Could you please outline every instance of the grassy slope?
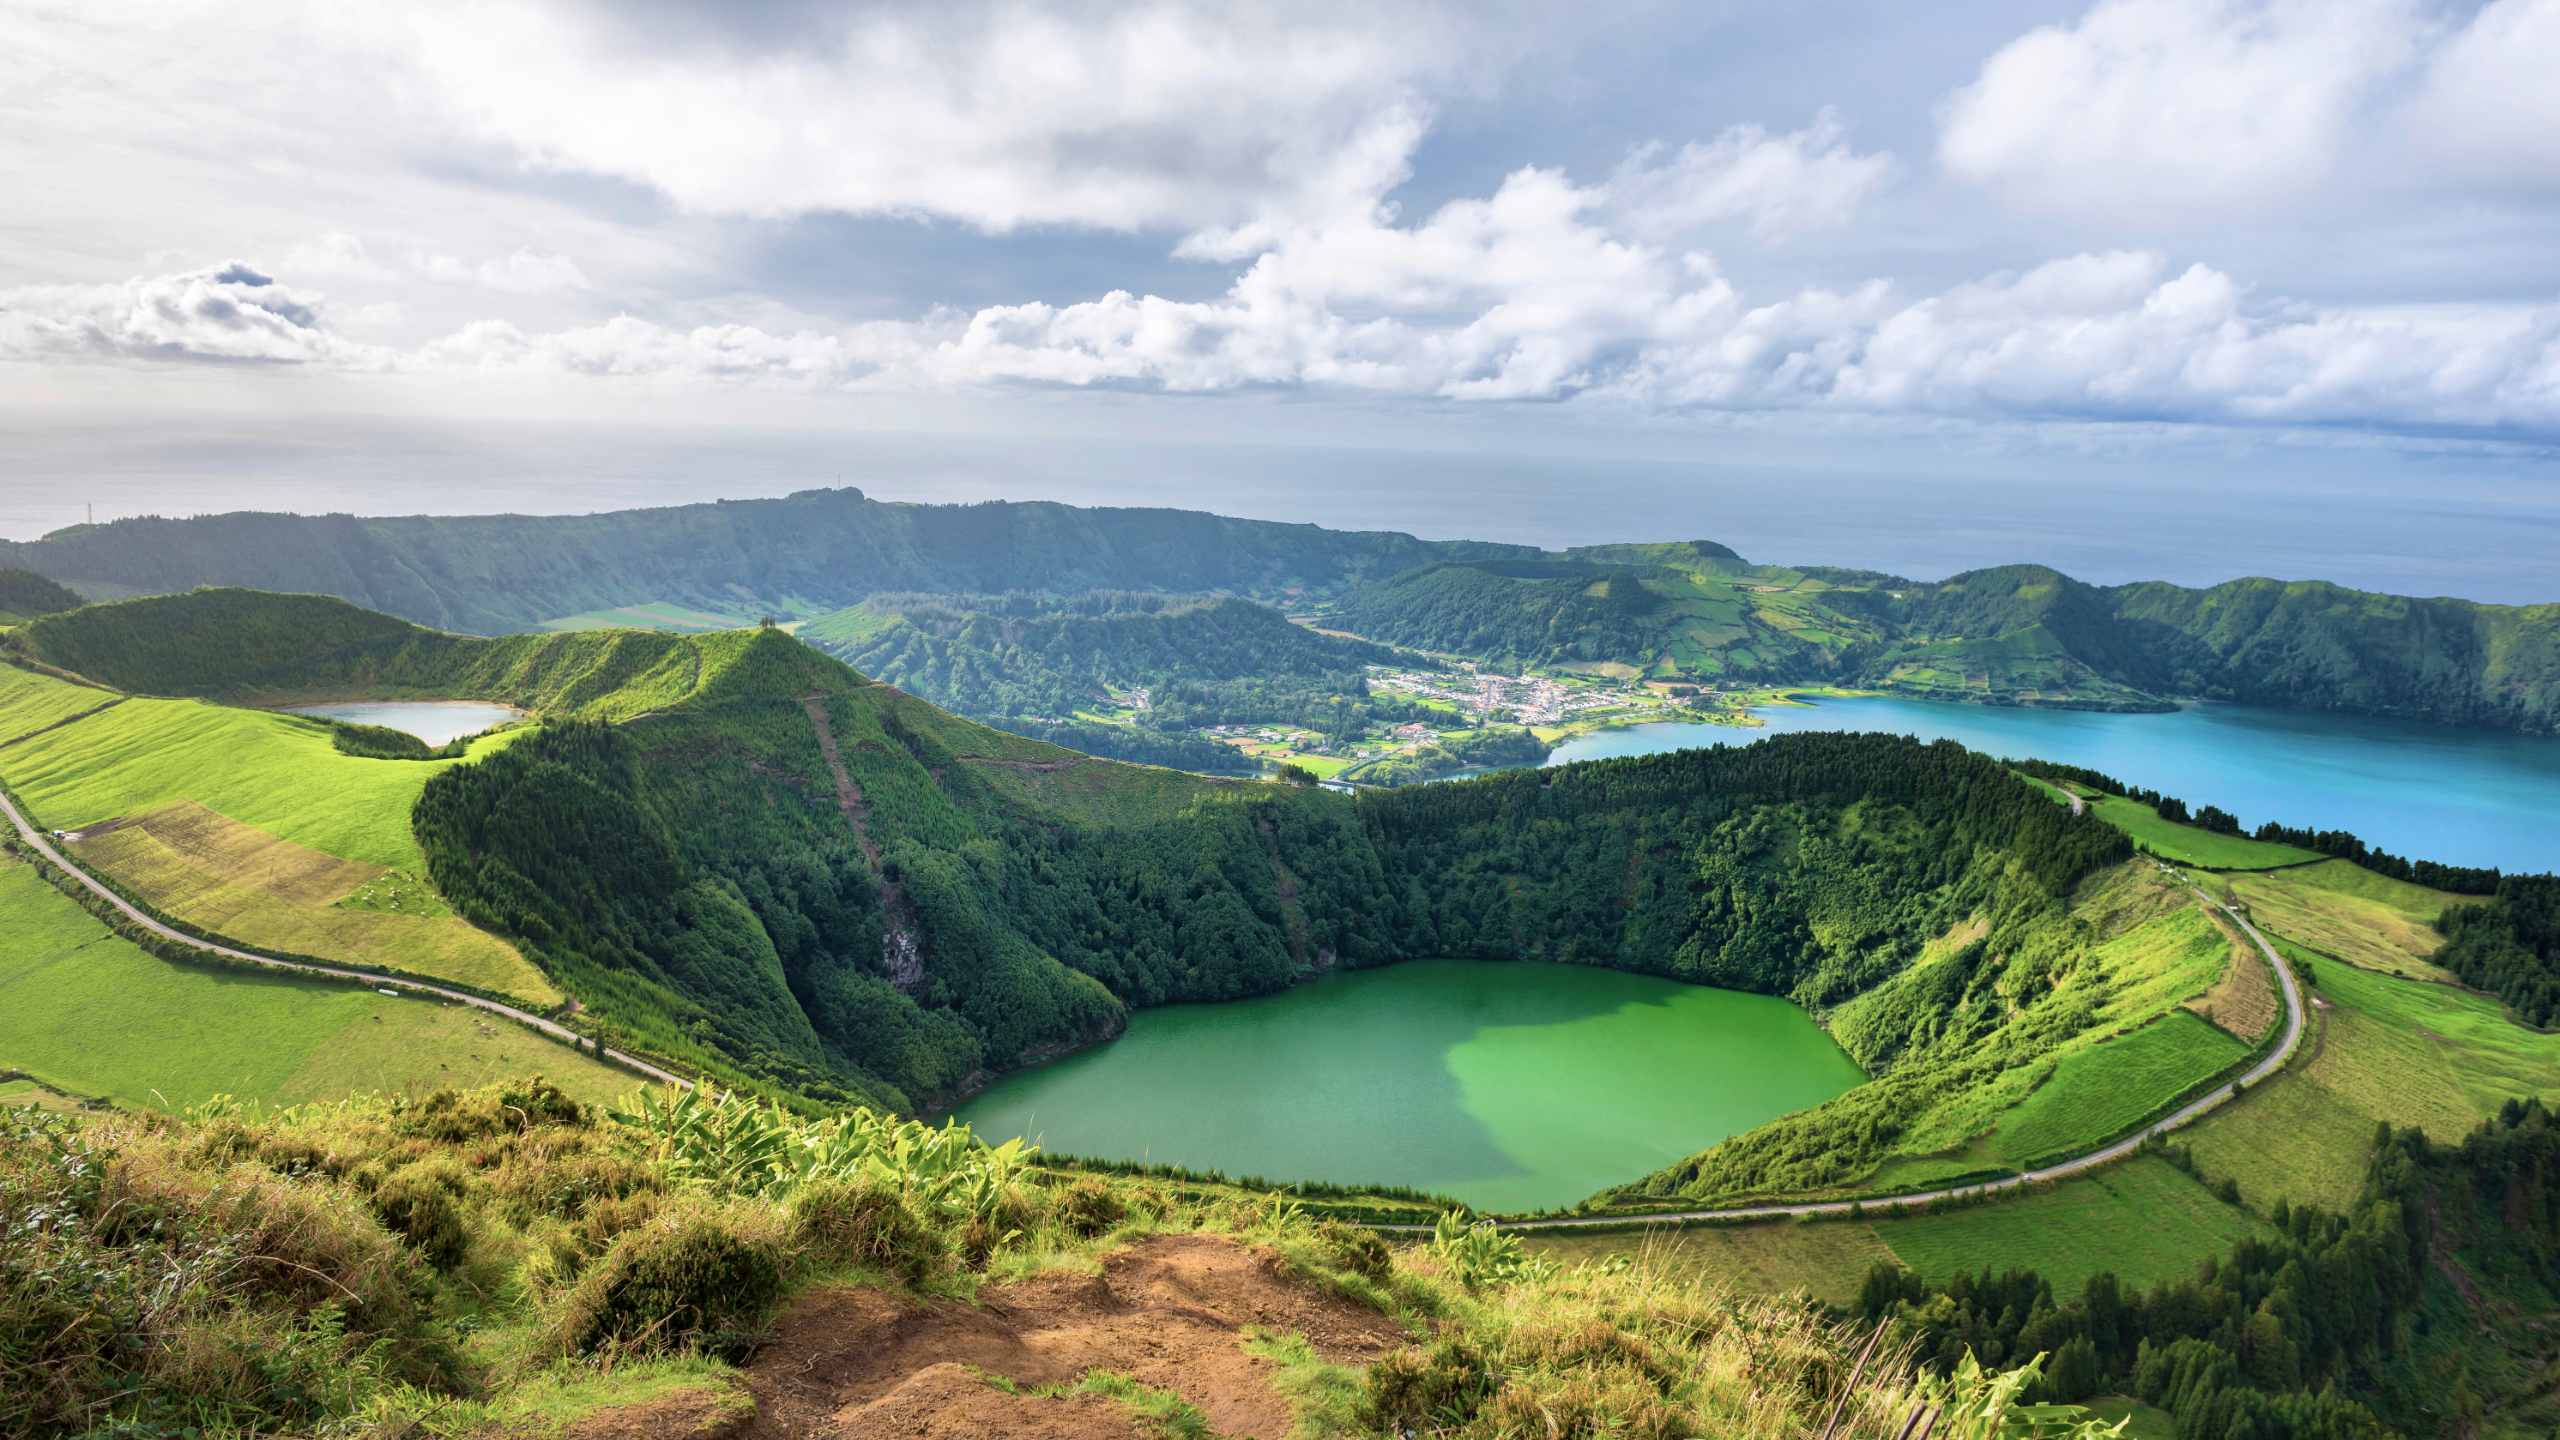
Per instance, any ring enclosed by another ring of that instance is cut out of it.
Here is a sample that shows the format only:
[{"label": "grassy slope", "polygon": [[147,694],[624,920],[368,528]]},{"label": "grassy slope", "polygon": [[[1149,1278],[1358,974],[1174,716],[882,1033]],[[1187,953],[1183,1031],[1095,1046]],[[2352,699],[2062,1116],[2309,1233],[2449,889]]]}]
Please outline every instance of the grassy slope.
[{"label": "grassy slope", "polygon": [[225,937],[284,954],[362,958],[523,998],[544,1006],[560,1003],[561,993],[505,941],[452,914],[421,876],[332,858],[188,803],[174,806],[71,847],[80,861],[148,897],[157,908]]},{"label": "grassy slope", "polygon": [[385,997],[361,987],[192,967],[159,960],[114,934],[21,862],[0,860],[0,1068],[17,1068],[67,1090],[132,1105],[186,1105],[220,1093],[287,1103],[375,1090],[416,1090],[472,1084],[538,1071],[584,1099],[603,1101],[627,1093],[638,1081],[549,1040],[462,1008]]},{"label": "grassy slope", "polygon": [[2226,884],[2262,926],[2320,952],[2368,969],[2426,980],[2447,980],[2451,976],[2428,960],[2444,941],[2431,922],[2461,897],[2377,875],[2342,859],[2318,864],[2230,877]]},{"label": "grassy slope", "polygon": [[[50,828],[76,828],[189,800],[288,841],[343,858],[416,872],[424,862],[409,828],[409,809],[430,776],[461,761],[385,761],[346,756],[332,745],[329,727],[317,721],[196,701],[138,698],[0,750],[0,770],[34,820]],[[471,757],[485,756],[512,738],[503,731],[472,746]],[[32,681],[58,685],[14,670],[0,672],[0,687]]]},{"label": "grassy slope", "polygon": [[1927,1216],[1875,1222],[1876,1233],[1903,1263],[1934,1282],[1985,1268],[2030,1268],[2044,1273],[2060,1295],[2074,1293],[2092,1275],[2111,1270],[2129,1285],[2142,1287],[2191,1274],[2201,1258],[2222,1253],[2235,1241],[2264,1229],[2254,1217],[2215,1198],[2202,1184],[2162,1159],[2141,1156],[2019,1199]]},{"label": "grassy slope", "polygon": [[2265,1227],[2252,1214],[2220,1202],[2203,1185],[2165,1161],[2145,1156],[2020,1197],[1928,1215],[1535,1238],[1531,1248],[1566,1259],[1597,1259],[1614,1253],[1649,1257],[1667,1269],[1756,1293],[1800,1291],[1834,1304],[1852,1304],[1869,1269],[1879,1261],[1893,1260],[1935,1281],[1986,1268],[2038,1268],[2067,1299],[2093,1274],[2110,1270],[2134,1288],[2190,1275],[2200,1262]]},{"label": "grassy slope", "polygon": [[2337,1208],[2354,1197],[2378,1122],[2420,1126],[2440,1141],[2454,1141],[2510,1097],[2560,1092],[2560,1035],[2537,1034],[2512,1023],[2495,1000],[2448,986],[2364,971],[2313,957],[2317,996],[2327,1002],[2313,1056],[2196,1127],[2189,1145],[2208,1174],[2234,1176],[2251,1202],[2265,1205],[2278,1196]]},{"label": "grassy slope", "polygon": [[2084,1150],[2092,1138],[2123,1133],[2150,1116],[2165,1100],[2207,1080],[2247,1054],[2249,1047],[2190,1013],[2176,1010],[2122,1038],[2072,1052],[2057,1063],[2052,1077],[2002,1118],[1991,1141],[1992,1152],[2008,1163],[2022,1168]]},{"label": "grassy slope", "polygon": [[2313,862],[2324,857],[2303,848],[2218,833],[2162,819],[2152,807],[2120,796],[2102,796],[2091,803],[2091,810],[2103,820],[2128,834],[2140,848],[2174,862],[2224,870],[2256,870]]},{"label": "grassy slope", "polygon": [[[2232,947],[2189,898],[2139,861],[2095,879],[2073,903],[2075,915],[2103,939],[2085,946],[2086,963],[2075,966],[2039,1004],[2088,1004],[2095,1022],[2056,1045],[2033,1063],[2008,1067],[1984,1083],[1943,1097],[1907,1130],[1899,1155],[1874,1174],[1868,1188],[1903,1189],[2062,1152],[2089,1148],[2123,1131],[2157,1106],[2229,1064],[2243,1047],[2216,1043],[2217,1033],[2178,1007],[2211,989],[2233,959]],[[1891,989],[1882,986],[1834,1013],[1833,1029],[1860,1026],[1864,1007],[1892,1003]],[[1929,968],[1956,960],[1962,944],[1939,944],[1924,954],[1902,985],[1924,985]],[[2118,1036],[2167,1024],[2166,1037],[2132,1044]],[[1950,939],[1979,939],[1980,931],[1969,927]]]}]

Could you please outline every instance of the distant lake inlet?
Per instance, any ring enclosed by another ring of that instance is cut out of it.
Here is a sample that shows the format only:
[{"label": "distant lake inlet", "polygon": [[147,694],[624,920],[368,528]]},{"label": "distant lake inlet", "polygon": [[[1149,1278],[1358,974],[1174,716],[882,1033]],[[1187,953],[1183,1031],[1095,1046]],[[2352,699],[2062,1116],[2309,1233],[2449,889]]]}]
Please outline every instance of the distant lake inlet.
[{"label": "distant lake inlet", "polygon": [[2372,845],[2406,857],[2529,871],[2560,870],[2560,740],[2373,718],[2213,704],[2158,715],[1984,706],[1874,696],[1759,709],[1760,728],[1671,723],[1630,726],[1574,737],[1551,754],[1548,765],[1717,744],[1745,744],[1781,732],[1853,730],[1912,734],[1924,740],[1951,739],[1985,754],[2077,764],[2199,804],[2218,804],[2252,827],[2265,821],[2353,831]]}]

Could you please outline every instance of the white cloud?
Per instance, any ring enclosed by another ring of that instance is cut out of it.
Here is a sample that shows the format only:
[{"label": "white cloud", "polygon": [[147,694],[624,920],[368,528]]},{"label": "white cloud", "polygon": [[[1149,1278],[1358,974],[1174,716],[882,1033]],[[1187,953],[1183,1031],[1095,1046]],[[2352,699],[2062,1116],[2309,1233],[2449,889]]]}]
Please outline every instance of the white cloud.
[{"label": "white cloud", "polygon": [[2560,36],[2560,0],[2493,0],[2433,55],[2418,97],[2399,119],[2433,161],[2467,180],[2560,191]]},{"label": "white cloud", "polygon": [[2260,207],[2318,187],[2353,147],[2363,110],[2436,34],[2415,0],[2101,0],[2076,25],[2037,28],[1991,55],[1974,82],[1951,95],[1943,113],[1938,155],[1949,171],[2042,208],[2144,215],[2166,208]]},{"label": "white cloud", "polygon": [[1826,108],[1806,130],[1776,136],[1755,125],[1734,126],[1707,144],[1690,143],[1673,152],[1657,145],[1640,148],[1619,168],[1610,185],[1614,204],[1638,234],[1662,240],[1710,225],[1742,220],[1762,239],[1778,240],[1800,231],[1843,226],[1893,169],[1889,155],[1857,153],[1848,146],[1838,113]]},{"label": "white cloud", "polygon": [[652,187],[691,212],[769,217],[820,211],[949,217],[996,232],[1045,223],[1112,229],[1217,230],[1268,222],[1299,223],[1363,209],[1401,178],[1426,114],[1422,82],[1448,80],[1499,40],[1500,25],[1464,24],[1440,7],[1155,3],[1113,10],[1025,1],[857,9],[786,46],[702,43],[648,33],[630,13],[514,3],[459,4],[418,12],[410,26],[429,85],[479,129],[539,167],[618,177]]},{"label": "white cloud", "polygon": [[375,368],[385,361],[381,351],[342,338],[323,324],[321,297],[284,286],[248,265],[235,262],[187,272],[95,286],[37,286],[0,291],[0,355],[34,359],[265,362],[281,364],[327,364],[349,369]]}]

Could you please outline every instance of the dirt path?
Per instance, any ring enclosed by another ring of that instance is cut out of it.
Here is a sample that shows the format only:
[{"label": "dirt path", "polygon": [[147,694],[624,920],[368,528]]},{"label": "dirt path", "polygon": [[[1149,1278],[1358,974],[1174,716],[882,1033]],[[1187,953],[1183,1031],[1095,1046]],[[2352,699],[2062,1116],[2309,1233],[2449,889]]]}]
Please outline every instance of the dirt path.
[{"label": "dirt path", "polygon": [[1061,1270],[984,1292],[978,1305],[915,1301],[862,1289],[822,1291],[788,1309],[745,1373],[758,1407],[747,1440],[808,1440],[812,1437],[1058,1437],[1062,1440],[1107,1440],[1150,1433],[1115,1403],[1090,1395],[1018,1393],[1071,1385],[1095,1370],[1113,1371],[1179,1395],[1203,1412],[1217,1435],[1242,1440],[1285,1440],[1293,1415],[1270,1383],[1278,1367],[1242,1350],[1247,1327],[1303,1336],[1328,1360],[1364,1365],[1407,1338],[1386,1317],[1297,1281],[1269,1254],[1217,1235],[1157,1235],[1106,1258],[1098,1275]]},{"label": "dirt path", "polygon": [[859,788],[851,778],[833,734],[823,694],[811,694],[800,697],[800,702],[814,729],[825,762],[831,775],[839,809],[852,827],[855,838],[875,873],[882,869],[882,850],[869,833],[867,804]]},{"label": "dirt path", "polygon": [[[2147,1139],[2183,1128],[2232,1100],[2242,1087],[2253,1086],[2279,1071],[2297,1051],[2304,1031],[2304,1001],[2296,978],[2274,948],[2244,915],[2189,884],[2197,899],[2222,913],[2254,942],[2279,982],[2284,1009],[2284,1031],[2272,1051],[2236,1081],[2223,1084],[2135,1134],[2076,1157],[1998,1180],[1888,1197],[1848,1200],[1521,1220],[1497,1223],[1505,1231],[1561,1230],[1646,1223],[1679,1224],[1687,1222],[1848,1214],[1912,1208],[1943,1200],[1988,1195],[2082,1174],[2134,1154]],[[1432,1227],[1407,1225],[1374,1228],[1421,1233]]]},{"label": "dirt path", "polygon": [[[192,936],[166,925],[103,884],[56,849],[43,831],[34,826],[5,792],[0,792],[0,807],[22,842],[94,895],[108,903],[134,925],[161,938],[206,953],[268,969],[328,977],[412,996],[444,1000],[508,1018],[578,1049],[583,1047],[581,1036],[544,1016],[492,999],[430,982],[311,962],[282,960]],[[648,1061],[607,1047],[600,1058],[648,1079],[689,1089],[691,1082]]]},{"label": "dirt path", "polygon": [[847,820],[879,886],[884,915],[882,964],[890,981],[902,991],[912,992],[923,980],[923,952],[912,906],[885,868],[882,848],[870,832],[867,804],[857,783],[851,778],[832,730],[823,694],[802,695],[800,702],[814,729],[825,762],[831,774],[839,810]]}]

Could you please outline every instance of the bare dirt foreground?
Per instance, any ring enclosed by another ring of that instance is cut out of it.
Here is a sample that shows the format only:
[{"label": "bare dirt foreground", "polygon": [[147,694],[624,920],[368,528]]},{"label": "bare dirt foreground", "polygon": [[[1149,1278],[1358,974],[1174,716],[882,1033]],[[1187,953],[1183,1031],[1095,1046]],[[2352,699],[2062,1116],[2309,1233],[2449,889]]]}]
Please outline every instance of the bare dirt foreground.
[{"label": "bare dirt foreground", "polygon": [[906,1440],[1146,1440],[1158,1432],[1115,1401],[1095,1394],[1028,1394],[1039,1387],[1071,1385],[1093,1370],[1115,1371],[1181,1397],[1202,1411],[1217,1434],[1239,1440],[1286,1440],[1294,1417],[1271,1383],[1277,1366],[1242,1349],[1247,1328],[1302,1335],[1328,1361],[1364,1365],[1407,1339],[1385,1316],[1295,1281],[1269,1254],[1210,1234],[1151,1237],[1104,1260],[1101,1275],[1061,1271],[984,1292],[979,1304],[915,1301],[860,1288],[818,1292],[787,1310],[745,1374],[756,1412],[726,1426],[672,1411],[694,1405],[682,1398],[590,1419],[575,1432],[591,1438],[724,1434],[747,1440],[896,1437]]}]

